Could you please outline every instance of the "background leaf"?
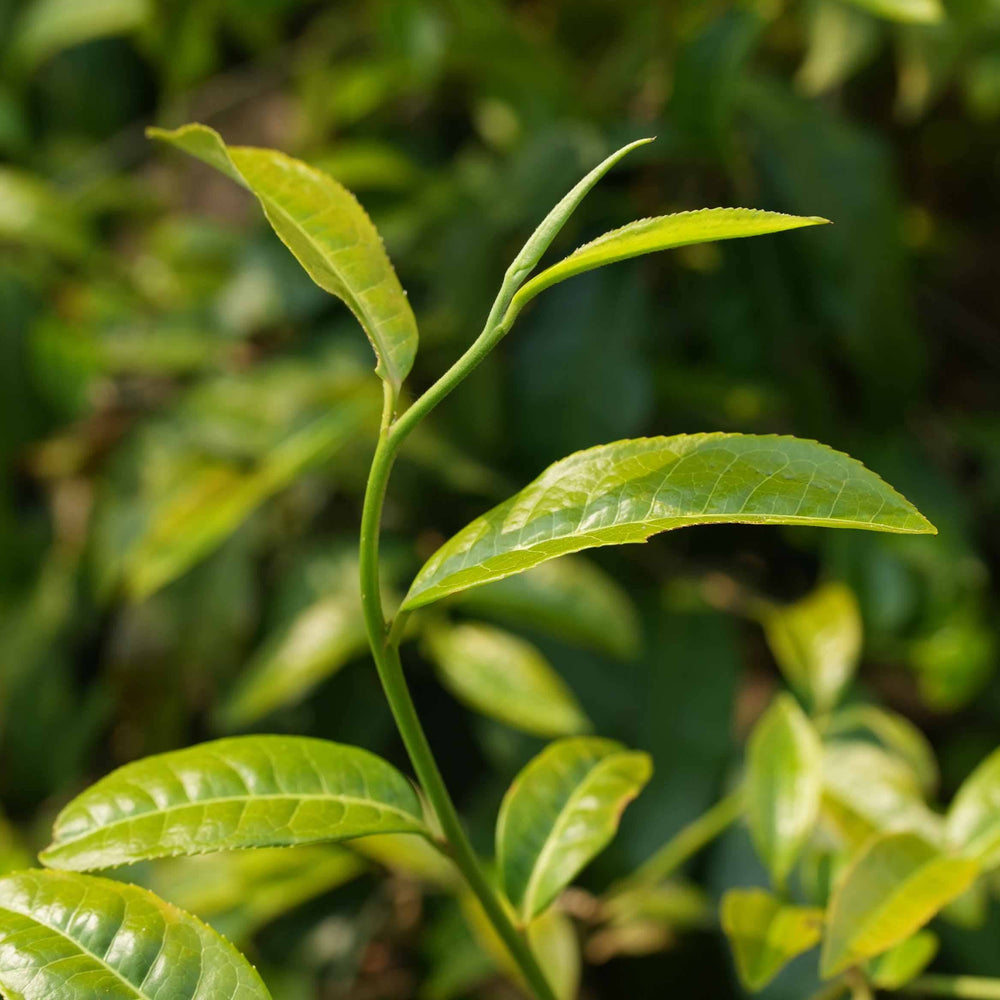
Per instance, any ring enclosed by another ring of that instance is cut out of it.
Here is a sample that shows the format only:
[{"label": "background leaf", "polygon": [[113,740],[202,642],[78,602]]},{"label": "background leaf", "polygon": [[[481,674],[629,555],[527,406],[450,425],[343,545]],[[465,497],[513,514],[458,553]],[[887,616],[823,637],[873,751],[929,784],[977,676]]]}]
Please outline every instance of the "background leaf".
[{"label": "background leaf", "polygon": [[555,556],[595,546],[645,541],[651,534],[689,525],[730,522],[766,524],[804,524],[913,533],[933,532],[932,526],[902,497],[856,461],[816,443],[787,437],[707,434],[617,442],[580,452],[554,464],[519,494],[477,519],[439,549],[418,574],[402,606],[410,610],[462,589],[519,572]]},{"label": "background leaf", "polygon": [[995,868],[1000,861],[1000,748],[988,756],[968,777],[955,795],[947,816],[946,831],[948,842],[952,847],[977,860],[984,869]]},{"label": "background leaf", "polygon": [[892,990],[900,989],[921,973],[932,960],[938,951],[939,940],[932,931],[922,930],[901,942],[868,963],[868,974],[873,985],[881,989]]}]

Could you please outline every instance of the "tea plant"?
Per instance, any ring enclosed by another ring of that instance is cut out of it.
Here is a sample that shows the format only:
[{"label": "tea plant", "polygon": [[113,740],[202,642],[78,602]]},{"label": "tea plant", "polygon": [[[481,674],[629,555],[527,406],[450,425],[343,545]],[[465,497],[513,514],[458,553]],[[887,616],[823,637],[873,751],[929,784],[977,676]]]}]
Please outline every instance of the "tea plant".
[{"label": "tea plant", "polygon": [[[388,849],[412,851],[457,898],[482,946],[520,986],[541,1000],[574,995],[576,938],[557,902],[580,872],[614,837],[622,811],[651,777],[649,756],[595,735],[571,693],[532,646],[492,626],[451,623],[442,603],[524,609],[558,628],[567,616],[593,617],[591,640],[620,652],[635,644],[613,586],[571,554],[593,547],[646,541],[653,534],[691,525],[725,523],[808,525],[918,534],[935,530],[912,505],[857,461],[814,442],[789,437],[715,433],[619,441],[572,454],[451,538],[424,564],[392,616],[380,571],[380,523],[393,462],[407,438],[510,330],[522,309],[549,286],[605,264],[672,247],[791,230],[826,221],[746,209],[709,209],[636,221],[599,237],[548,268],[535,270],[568,217],[600,178],[643,140],[624,147],[592,170],[545,218],[510,265],[479,338],[430,388],[409,403],[402,392],[418,346],[417,323],[374,227],[350,193],[325,174],[275,151],[227,146],[212,129],[194,125],[154,135],[217,168],[256,196],[273,228],[317,284],[349,305],[372,343],[382,384],[381,421],[363,504],[357,567],[367,641],[417,782],[366,750],[318,739],[259,735],[226,738],[127,764],[82,793],[59,813],[42,867],[0,879],[0,991],[11,1000],[105,996],[189,1000],[268,997],[267,987],[246,959],[217,932],[145,889],[84,873],[152,859],[352,841],[376,856]],[[794,694],[782,692],[755,724],[740,786],[597,901],[577,895],[577,914],[590,925],[590,957],[660,947],[659,927],[702,905],[668,879],[684,861],[739,819],[746,822],[774,889],[732,888],[723,898],[720,917],[745,986],[760,989],[790,960],[820,943],[824,997],[904,988],[969,997],[1000,997],[1000,983],[920,975],[937,947],[927,921],[968,894],[1000,859],[1000,757],[993,755],[968,779],[944,818],[929,807],[937,766],[922,736],[904,719],[872,705],[839,705],[857,662],[861,630],[849,590],[829,584],[796,606],[777,607],[745,594],[738,607],[760,621]],[[497,818],[495,860],[485,865],[470,844],[411,698],[400,660],[400,645],[417,637],[447,686],[471,707],[554,741],[527,765],[508,790]],[[287,650],[265,659],[224,713],[232,720],[255,718],[274,700],[268,686],[286,670],[302,670],[292,687],[309,686],[309,671]],[[342,879],[352,862],[317,854],[284,872],[286,878]],[[283,453],[231,502],[246,505],[282,481],[295,456]],[[295,448],[320,452],[355,424],[308,426]]]}]

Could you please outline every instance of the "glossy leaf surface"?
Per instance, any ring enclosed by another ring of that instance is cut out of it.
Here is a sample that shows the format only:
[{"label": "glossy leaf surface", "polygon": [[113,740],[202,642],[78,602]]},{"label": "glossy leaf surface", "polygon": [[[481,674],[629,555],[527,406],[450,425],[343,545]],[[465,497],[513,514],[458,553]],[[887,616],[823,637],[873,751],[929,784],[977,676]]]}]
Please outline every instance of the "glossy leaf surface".
[{"label": "glossy leaf surface", "polygon": [[988,756],[961,785],[951,805],[946,822],[946,833],[949,845],[978,860],[984,869],[996,867],[1000,862],[1000,748]]},{"label": "glossy leaf surface", "polygon": [[504,578],[457,594],[454,602],[463,609],[513,625],[537,628],[572,643],[598,650],[620,658],[629,658],[637,653],[640,642],[638,617],[629,597],[615,581],[587,559],[576,556],[565,556],[539,565],[521,574]]},{"label": "glossy leaf surface", "polygon": [[225,939],[193,917],[138,887],[99,878],[63,872],[28,870],[0,880],[0,992],[12,1000],[206,1000],[238,997],[242,1000],[269,1000],[269,993],[252,966]]},{"label": "glossy leaf surface", "polygon": [[897,990],[903,987],[923,971],[936,955],[940,941],[932,931],[921,930],[893,947],[868,963],[868,975],[873,985],[880,989]]},{"label": "glossy leaf surface", "polygon": [[746,988],[754,991],[762,989],[793,959],[818,944],[822,935],[823,911],[817,908],[787,905],[763,889],[732,889],[723,896],[720,912],[721,922],[731,946],[740,980]]},{"label": "glossy leaf surface", "polygon": [[319,286],[346,302],[368,335],[378,359],[377,372],[397,391],[412,367],[418,340],[416,321],[375,228],[352,194],[327,175],[310,166],[276,151],[249,147],[228,147],[215,131],[203,125],[192,124],[173,131],[150,129],[148,134],[169,143],[206,162],[252,192],[258,198],[273,229]]},{"label": "glossy leaf surface", "polygon": [[528,642],[500,629],[473,623],[466,623],[455,626],[434,628],[428,636],[427,647],[445,686],[460,700],[474,710],[518,729],[544,737],[568,736],[587,731],[591,727],[589,721],[566,684],[540,652]]},{"label": "glossy leaf surface", "polygon": [[556,463],[517,495],[478,518],[442,546],[417,575],[403,606],[415,608],[462,589],[515,574],[554,557],[594,546],[640,542],[659,532],[691,525],[716,523],[793,524],[857,528],[908,533],[931,533],[935,529],[900,495],[857,461],[814,442],[787,437],[728,434],[697,434],[622,441],[582,451]]},{"label": "glossy leaf surface", "polygon": [[861,650],[862,630],[860,610],[853,592],[843,584],[831,583],[820,587],[796,603],[783,607],[770,607],[763,616],[766,637],[777,662],[789,683],[820,712],[828,711],[837,701],[856,670]]},{"label": "glossy leaf surface", "polygon": [[612,740],[578,737],[554,742],[528,764],[516,778],[503,799],[497,826],[497,856],[502,885],[524,924],[545,909],[585,865],[610,842],[616,832],[623,809],[641,790],[651,776],[651,761],[647,754],[629,751]]},{"label": "glossy leaf surface", "polygon": [[750,831],[757,851],[767,866],[776,885],[783,886],[818,818],[823,782],[823,753],[819,735],[792,696],[781,693],[758,722],[749,740],[745,781],[745,800]]},{"label": "glossy leaf surface", "polygon": [[833,895],[828,912],[828,926],[821,959],[821,972],[826,979],[883,952],[909,937],[931,919],[943,906],[963,893],[977,876],[979,869],[975,862],[965,858],[945,855],[919,836],[909,833],[897,833],[873,840],[843,876]]},{"label": "glossy leaf surface", "polygon": [[272,736],[248,736],[220,740],[134,762],[110,774],[72,801],[59,815],[54,826],[53,843],[40,857],[47,866],[76,870],[110,867],[144,859],[236,849],[327,842],[386,832],[425,832],[420,803],[410,783],[391,766],[365,750],[311,738]]},{"label": "glossy leaf surface", "polygon": [[578,274],[619,261],[646,254],[692,244],[767,234],[826,223],[828,220],[816,217],[802,217],[745,208],[710,208],[638,220],[620,228],[608,232],[579,248],[563,260],[541,272],[525,284],[514,298],[511,309],[515,313],[545,288]]}]

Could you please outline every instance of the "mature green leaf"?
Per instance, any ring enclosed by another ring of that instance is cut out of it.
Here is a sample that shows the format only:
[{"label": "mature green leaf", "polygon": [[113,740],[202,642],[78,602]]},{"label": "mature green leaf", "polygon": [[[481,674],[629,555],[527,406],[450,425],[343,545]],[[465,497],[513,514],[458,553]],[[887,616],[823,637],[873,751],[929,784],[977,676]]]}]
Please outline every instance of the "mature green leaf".
[{"label": "mature green leaf", "polygon": [[437,626],[427,633],[427,650],[437,666],[442,682],[460,700],[473,709],[523,731],[546,737],[565,736],[588,731],[590,723],[569,688],[539,651],[531,644],[509,633],[486,625],[465,623],[454,626]]},{"label": "mature green leaf", "polygon": [[938,952],[939,940],[933,932],[926,930],[921,930],[868,962],[868,977],[875,987],[886,990],[899,990],[922,972]]},{"label": "mature green leaf", "polygon": [[361,874],[369,866],[356,853],[334,845],[310,845],[296,848],[270,848],[196,857],[166,859],[155,864],[149,884],[160,896],[207,921],[230,940],[241,945],[262,927],[307,901],[339,887]]},{"label": "mature green leaf", "polygon": [[567,556],[537,566],[521,574],[497,580],[456,595],[455,603],[463,609],[513,625],[538,628],[570,642],[589,647],[623,659],[630,658],[638,652],[640,641],[638,617],[628,596],[615,581],[591,562],[581,557]]},{"label": "mature green leaf", "polygon": [[900,758],[869,742],[836,740],[828,743],[824,749],[823,776],[824,784],[822,810],[823,818],[846,845],[858,849],[876,833],[911,831],[936,844],[941,840],[941,818],[930,809],[924,800],[919,778],[910,766]]},{"label": "mature green leaf", "polygon": [[828,912],[828,926],[821,959],[821,974],[829,978],[860,962],[883,952],[909,937],[931,919],[943,906],[963,893],[975,879],[980,869],[974,860],[943,854],[922,838],[912,833],[893,833],[874,839],[844,874],[835,891]]},{"label": "mature green leaf", "polygon": [[544,270],[522,286],[513,299],[507,315],[516,315],[524,305],[546,288],[573,276],[611,263],[654,252],[691,244],[767,234],[826,223],[830,221],[817,217],[801,217],[746,208],[716,208],[685,212],[639,220],[604,234],[582,246],[558,263]]},{"label": "mature green leaf", "polygon": [[1000,865],[1000,748],[983,760],[963,783],[954,797],[946,819],[946,838],[950,846],[977,860],[983,869],[990,869]]},{"label": "mature green leaf", "polygon": [[785,606],[766,606],[761,616],[769,646],[788,682],[820,712],[828,711],[837,701],[856,670],[861,650],[862,626],[860,611],[852,591],[843,584],[830,583],[820,587],[798,602]]},{"label": "mature green leaf", "polygon": [[793,524],[859,528],[906,533],[932,533],[936,529],[900,495],[857,461],[815,442],[780,436],[759,436],[717,433],[627,440],[582,451],[554,464],[520,493],[478,518],[443,545],[418,574],[402,607],[412,609],[468,587],[516,574],[558,555],[602,545],[642,542],[655,533],[690,525],[716,523]]},{"label": "mature green leaf", "polygon": [[311,738],[275,736],[247,736],[219,740],[137,761],[112,772],[66,806],[55,821],[52,844],[40,856],[45,865],[73,870],[104,868],[145,859],[224,850],[338,841],[378,833],[401,832],[426,833],[419,800],[409,782],[392,767],[366,750]]},{"label": "mature green leaf", "polygon": [[498,819],[496,841],[501,883],[524,924],[544,910],[573,878],[614,837],[623,809],[641,790],[651,775],[652,766],[648,754],[629,751],[612,740],[575,736],[551,744],[522,770],[505,794]]},{"label": "mature green leaf", "polygon": [[217,132],[201,124],[190,124],[174,131],[148,129],[148,136],[166,141],[209,164],[251,191],[259,200],[271,226],[317,284],[346,303],[367,333],[378,359],[377,373],[397,392],[413,364],[419,338],[414,316],[374,226],[354,197],[334,179],[312,167],[276,151],[246,147],[227,147]]},{"label": "mature green leaf", "polygon": [[730,889],[723,898],[720,912],[722,925],[732,948],[740,980],[746,988],[756,992],[767,985],[788,962],[818,944],[822,935],[823,913],[821,909],[788,905],[763,889]]},{"label": "mature green leaf", "polygon": [[865,704],[851,706],[837,712],[829,721],[825,731],[827,737],[838,736],[858,731],[866,731],[875,737],[883,747],[907,763],[919,780],[922,790],[927,794],[933,793],[937,787],[939,776],[937,763],[931,744],[920,730],[904,716],[876,705]]},{"label": "mature green leaf", "polygon": [[745,782],[745,800],[750,831],[758,853],[766,864],[776,885],[783,886],[803,847],[811,834],[819,815],[823,776],[823,751],[818,733],[792,696],[782,692],[754,727],[748,746]]},{"label": "mature green leaf", "polygon": [[943,19],[945,12],[940,0],[848,0],[857,6],[873,14],[889,20],[906,23],[937,23]]},{"label": "mature green leaf", "polygon": [[0,992],[12,1000],[94,1000],[217,1000],[221,997],[268,1000],[271,996],[251,965],[232,945],[197,919],[141,888],[101,878],[62,872],[27,870],[0,880]]}]

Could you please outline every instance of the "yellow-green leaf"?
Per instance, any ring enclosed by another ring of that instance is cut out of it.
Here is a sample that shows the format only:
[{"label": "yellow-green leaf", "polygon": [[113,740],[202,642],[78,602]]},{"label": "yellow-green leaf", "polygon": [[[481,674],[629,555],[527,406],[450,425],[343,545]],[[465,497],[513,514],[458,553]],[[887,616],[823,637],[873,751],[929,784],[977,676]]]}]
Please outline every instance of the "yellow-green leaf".
[{"label": "yellow-green leaf", "polygon": [[498,819],[496,841],[501,882],[522,923],[527,923],[546,908],[585,865],[613,839],[624,807],[639,794],[651,775],[652,766],[648,754],[629,751],[612,740],[574,736],[551,744],[522,770],[505,794]]},{"label": "yellow-green leaf", "polygon": [[256,195],[273,229],[317,284],[346,303],[367,333],[378,359],[377,373],[397,391],[413,365],[419,337],[414,316],[375,227],[352,194],[329,176],[308,165],[276,151],[247,147],[227,147],[218,133],[202,124],[190,124],[173,131],[149,129],[148,136],[161,139],[208,163]]},{"label": "yellow-green leaf", "polygon": [[769,606],[763,611],[762,621],[769,646],[788,683],[819,712],[828,711],[837,701],[856,670],[861,650],[862,630],[860,611],[854,593],[842,583],[830,583],[820,587],[796,603],[785,606]]},{"label": "yellow-green leaf", "polygon": [[944,9],[940,0],[848,0],[857,6],[879,17],[896,22],[928,24],[936,23],[944,19]]},{"label": "yellow-green leaf", "polygon": [[445,686],[459,699],[472,709],[523,731],[546,737],[566,736],[588,731],[590,723],[569,688],[544,657],[533,645],[509,633],[486,625],[465,623],[454,626],[440,625],[428,631],[427,649]]},{"label": "yellow-green leaf", "polygon": [[755,991],[762,989],[793,959],[818,944],[822,934],[823,910],[816,908],[787,905],[763,889],[738,889],[728,891],[723,898],[720,913],[722,926],[731,945],[740,980],[746,988]]},{"label": "yellow-green leaf", "polygon": [[937,935],[927,930],[921,930],[893,947],[881,955],[868,962],[868,976],[872,984],[881,990],[899,990],[923,971],[936,955],[939,945]]},{"label": "yellow-green leaf", "polygon": [[509,315],[515,315],[529,301],[546,288],[575,275],[615,262],[642,255],[685,245],[774,233],[829,222],[819,217],[801,217],[746,208],[712,208],[638,220],[608,232],[579,248],[563,260],[541,272],[522,286],[511,303]]},{"label": "yellow-green leaf", "polygon": [[828,978],[883,952],[909,937],[930,920],[943,906],[963,893],[978,875],[978,865],[970,859],[943,854],[922,838],[911,833],[896,833],[875,838],[843,875],[833,895],[828,913],[828,926],[821,959],[821,974]]},{"label": "yellow-green leaf", "polygon": [[862,528],[903,533],[932,533],[935,529],[904,498],[858,462],[815,442],[786,437],[715,433],[627,440],[582,451],[550,466],[537,480],[512,498],[478,518],[443,545],[418,574],[402,607],[410,610],[460,590],[518,573],[556,556],[596,546],[640,542],[659,532],[691,525],[719,523],[785,524]]},{"label": "yellow-green leaf", "polygon": [[45,865],[77,871],[115,866],[145,859],[235,849],[331,842],[386,832],[428,833],[418,797],[406,778],[379,757],[358,748],[305,737],[249,736],[224,739],[140,760],[114,771],[68,804],[55,820],[52,843],[40,856]]},{"label": "yellow-green leaf", "polygon": [[244,1000],[270,1000],[270,994],[251,965],[230,943],[192,916],[138,887],[96,877],[64,872],[29,870],[0,879],[0,993],[13,1000],[218,1000],[222,997]]},{"label": "yellow-green leaf", "polygon": [[983,869],[991,869],[1000,864],[1000,748],[981,762],[960,787],[950,807],[946,821],[946,837],[950,846],[977,860]]},{"label": "yellow-green leaf", "polygon": [[750,831],[758,853],[767,866],[776,885],[782,887],[818,820],[823,780],[823,753],[820,737],[791,694],[779,695],[757,724],[749,740],[745,781],[745,801]]}]

